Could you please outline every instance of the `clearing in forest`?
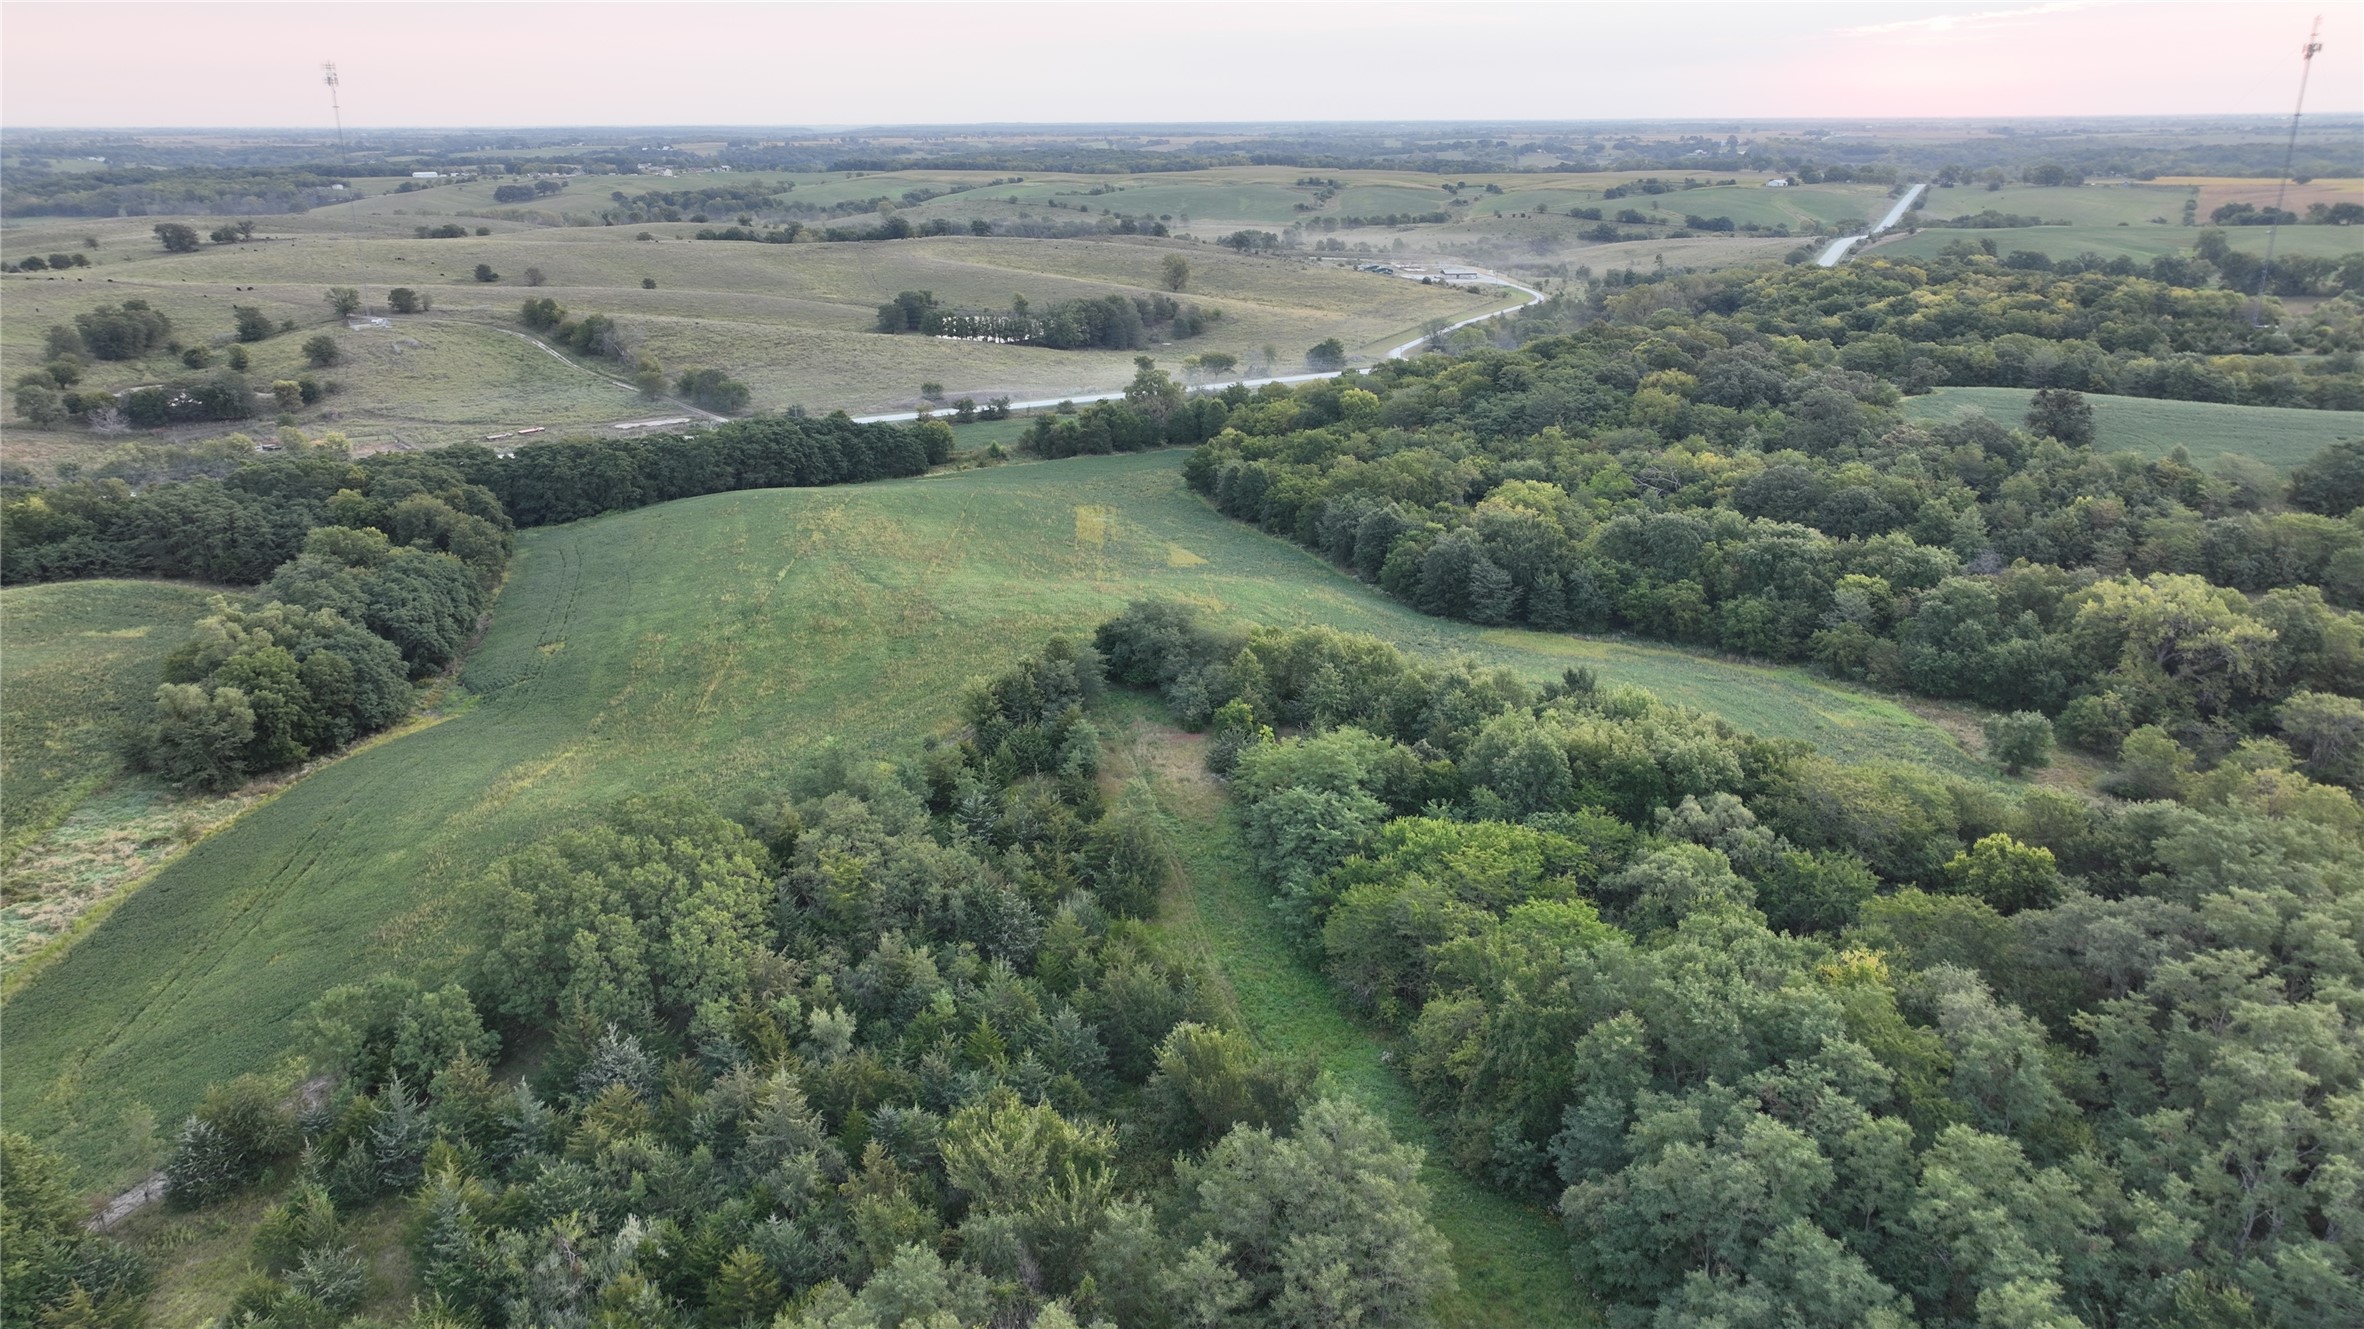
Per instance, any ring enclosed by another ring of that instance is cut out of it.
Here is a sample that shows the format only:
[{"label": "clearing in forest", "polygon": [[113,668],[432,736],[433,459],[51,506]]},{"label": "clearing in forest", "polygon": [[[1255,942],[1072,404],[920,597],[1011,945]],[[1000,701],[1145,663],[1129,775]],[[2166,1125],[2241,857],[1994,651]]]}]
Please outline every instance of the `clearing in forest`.
[{"label": "clearing in forest", "polygon": [[1269,1052],[1286,1057],[1311,1054],[1320,1061],[1325,1089],[1352,1097],[1385,1120],[1394,1135],[1427,1151],[1422,1180],[1432,1193],[1432,1220],[1451,1244],[1458,1290],[1434,1309],[1440,1324],[1539,1328],[1596,1324],[1599,1319],[1570,1274],[1565,1239],[1552,1217],[1455,1171],[1445,1162],[1443,1141],[1420,1113],[1411,1088],[1394,1066],[1394,1043],[1348,1017],[1328,981],[1311,962],[1294,952],[1272,920],[1266,895],[1252,883],[1221,786],[1204,768],[1204,739],[1165,724],[1153,699],[1125,693],[1111,696],[1112,733],[1104,740],[1104,777],[1122,797],[1142,800],[1160,816],[1173,849],[1172,875],[1159,909],[1158,928],[1222,978],[1241,1025]]}]

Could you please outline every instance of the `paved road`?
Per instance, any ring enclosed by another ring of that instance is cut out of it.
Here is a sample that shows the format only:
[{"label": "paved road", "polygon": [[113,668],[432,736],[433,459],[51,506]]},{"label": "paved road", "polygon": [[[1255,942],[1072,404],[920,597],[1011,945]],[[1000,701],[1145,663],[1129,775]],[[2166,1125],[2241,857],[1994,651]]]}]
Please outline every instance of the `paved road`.
[{"label": "paved road", "polygon": [[1842,237],[1831,242],[1816,260],[1817,265],[1825,268],[1834,267],[1846,258],[1854,247],[1893,228],[1925,189],[1927,185],[1915,184],[1907,190],[1878,224],[1866,233]]},{"label": "paved road", "polygon": [[[1546,298],[1542,292],[1500,277],[1482,274],[1473,284],[1504,286],[1520,292],[1528,298],[1523,305],[1487,313],[1453,323],[1441,330],[1441,335],[1483,322],[1540,302]],[[1011,409],[1017,411],[1048,409],[1070,401],[1078,405],[1123,398],[1125,392],[1119,390],[1011,403]],[[1344,370],[1236,380],[1245,386],[1255,388],[1270,383],[1292,384],[1322,380],[1339,376]],[[918,419],[918,412],[897,412],[854,417],[860,423],[900,422]],[[1403,359],[1428,344],[1432,334],[1425,335],[1391,349],[1385,359]]]}]

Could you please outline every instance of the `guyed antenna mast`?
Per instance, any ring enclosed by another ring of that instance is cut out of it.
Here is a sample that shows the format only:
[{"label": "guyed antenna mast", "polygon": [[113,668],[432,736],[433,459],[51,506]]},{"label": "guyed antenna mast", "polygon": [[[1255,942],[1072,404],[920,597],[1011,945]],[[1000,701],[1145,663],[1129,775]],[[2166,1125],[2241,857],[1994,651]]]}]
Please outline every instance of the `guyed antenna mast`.
[{"label": "guyed antenna mast", "polygon": [[2270,219],[2268,244],[2259,275],[2251,312],[2252,327],[2259,326],[2262,314],[2262,301],[2270,280],[2279,226],[2294,162],[2296,145],[2312,58],[2323,48],[2319,38],[2321,16],[2317,16],[2310,29],[2310,35],[2302,51],[2302,73],[2290,128],[2283,171],[2278,185],[2274,213]]},{"label": "guyed antenna mast", "polygon": [[331,94],[332,112],[335,122],[341,164],[346,164],[346,149],[341,126],[341,108],[338,95],[339,77],[336,64],[332,62],[324,62],[322,66],[324,81]]}]

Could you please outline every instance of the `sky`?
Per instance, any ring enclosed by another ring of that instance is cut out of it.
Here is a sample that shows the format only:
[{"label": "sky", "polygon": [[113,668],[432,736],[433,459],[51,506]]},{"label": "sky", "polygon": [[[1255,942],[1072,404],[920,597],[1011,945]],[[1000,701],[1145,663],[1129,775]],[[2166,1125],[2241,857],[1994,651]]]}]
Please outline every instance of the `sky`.
[{"label": "sky", "polygon": [[2116,3],[2100,0],[1844,3],[1449,4],[1120,2],[775,4],[505,3],[0,3],[0,127],[329,127],[320,62],[336,61],[347,128],[1427,120],[1768,119],[2290,113],[2308,24],[2320,12],[2325,27],[2308,94],[2311,113],[2364,112],[2364,8],[2352,3]]}]

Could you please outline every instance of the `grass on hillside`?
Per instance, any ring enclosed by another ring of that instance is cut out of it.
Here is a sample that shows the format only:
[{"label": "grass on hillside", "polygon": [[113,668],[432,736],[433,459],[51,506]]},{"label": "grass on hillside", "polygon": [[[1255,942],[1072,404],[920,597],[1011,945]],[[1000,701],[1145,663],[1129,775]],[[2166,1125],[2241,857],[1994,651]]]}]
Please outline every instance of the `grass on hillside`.
[{"label": "grass on hillside", "polygon": [[6,685],[0,695],[0,867],[67,815],[77,803],[122,773],[117,729],[142,713],[156,686],[162,658],[187,640],[190,626],[209,611],[215,591],[178,584],[101,580],[0,589],[0,649],[6,656]]},{"label": "grass on hillside", "polygon": [[1142,799],[1160,816],[1173,847],[1173,875],[1160,905],[1158,928],[1220,976],[1243,1028],[1264,1048],[1283,1057],[1313,1055],[1322,1067],[1321,1092],[1351,1097],[1383,1119],[1395,1136],[1426,1151],[1422,1180],[1432,1193],[1432,1220],[1450,1243],[1458,1289],[1434,1308],[1440,1323],[1455,1326],[1570,1326],[1598,1323],[1569,1269],[1565,1240],[1551,1217],[1451,1169],[1440,1137],[1420,1114],[1411,1087],[1393,1067],[1395,1045],[1347,1017],[1327,979],[1288,946],[1239,852],[1237,830],[1225,798],[1203,765],[1204,740],[1163,724],[1155,701],[1135,693],[1113,697],[1109,710],[1117,730],[1106,742],[1108,777],[1128,797]]},{"label": "grass on hillside", "polygon": [[[2312,410],[2164,400],[2098,394],[2086,396],[2094,411],[2097,450],[2131,450],[2156,459],[2184,446],[2193,460],[2203,464],[2225,454],[2245,455],[2287,471],[2335,441],[2364,438],[2364,412]],[[2033,389],[1955,386],[1904,399],[1904,411],[1920,419],[1943,420],[1968,410],[1980,413],[2015,428],[2024,420]]]},{"label": "grass on hillside", "polygon": [[327,766],[193,847],[9,999],[9,1126],[51,1140],[92,1186],[144,1169],[162,1147],[156,1123],[178,1121],[206,1084],[277,1059],[293,1020],[320,991],[385,966],[429,981],[468,962],[474,883],[492,858],[623,795],[669,789],[706,795],[731,812],[778,784],[825,739],[890,751],[951,725],[962,684],[1007,666],[1055,633],[1081,633],[1140,595],[1187,598],[1219,620],[1366,630],[1429,657],[1464,651],[1544,681],[1574,663],[1729,715],[1762,733],[1808,739],[1846,758],[1890,757],[1968,773],[1982,769],[1948,735],[1892,702],[1808,677],[1639,644],[1487,631],[1415,614],[1287,544],[1222,518],[1180,486],[1178,452],[977,469],[873,486],[721,494],[527,533],[488,635],[463,674],[476,706]]}]

